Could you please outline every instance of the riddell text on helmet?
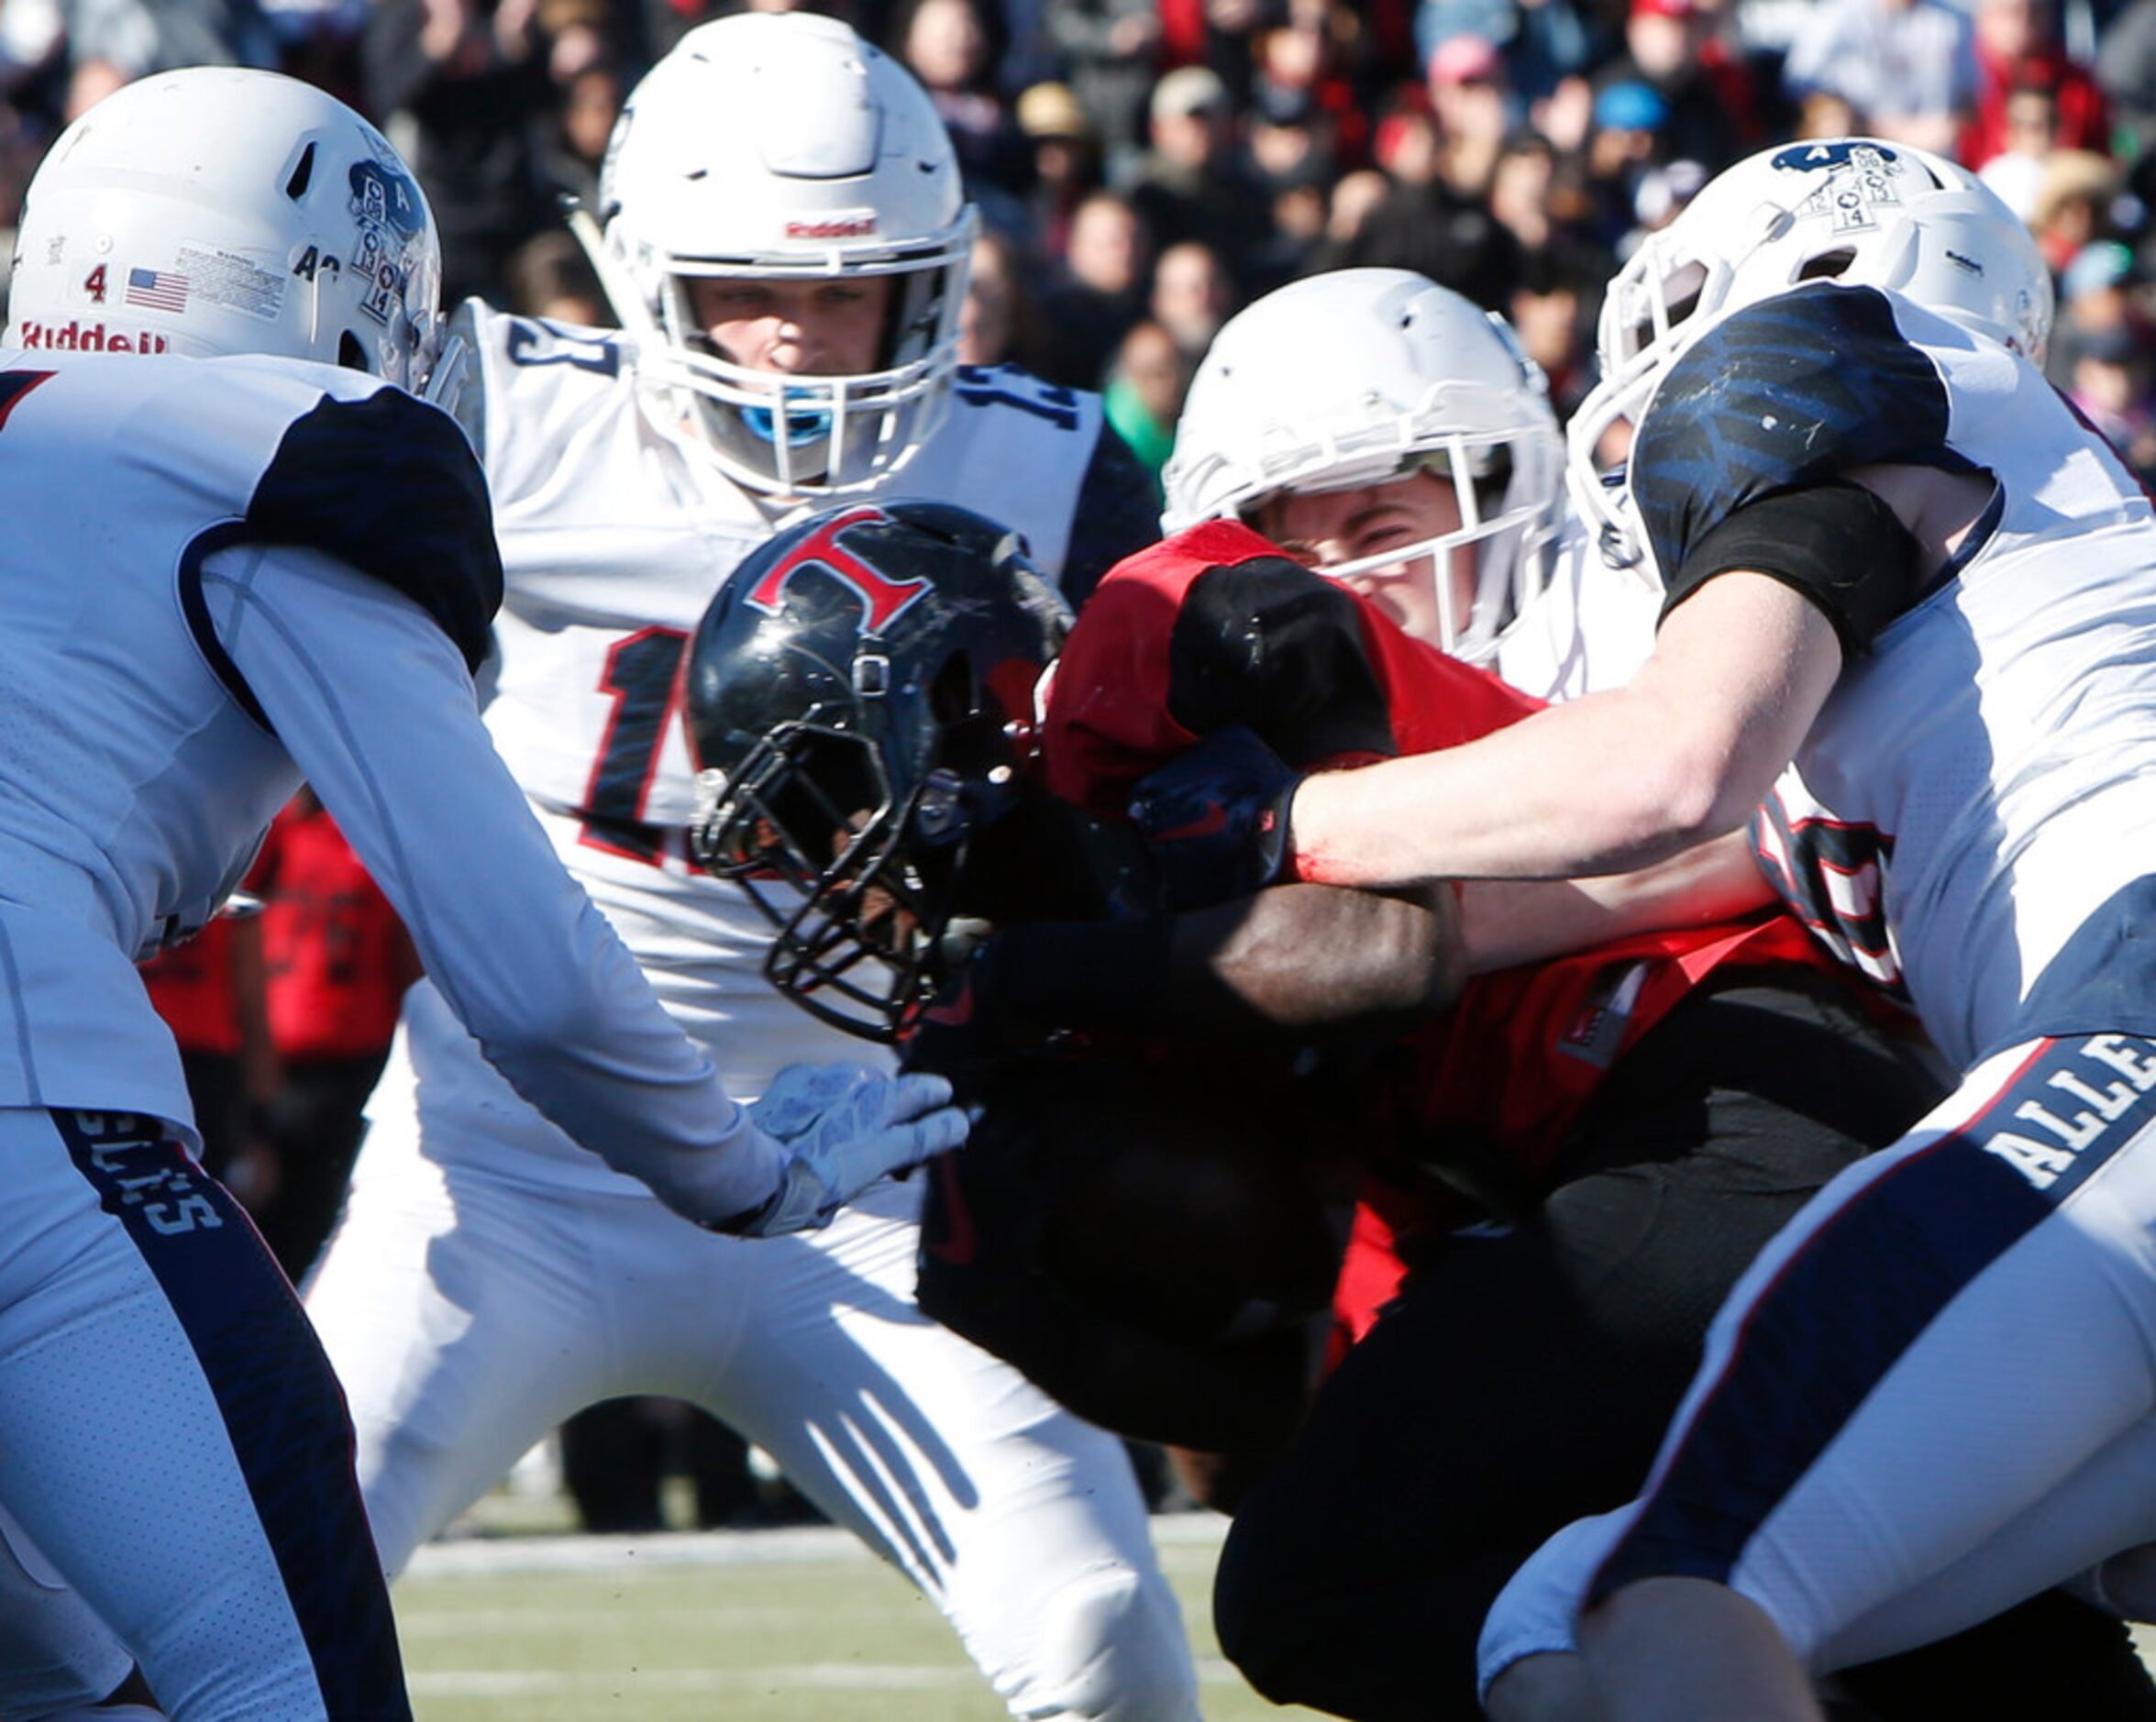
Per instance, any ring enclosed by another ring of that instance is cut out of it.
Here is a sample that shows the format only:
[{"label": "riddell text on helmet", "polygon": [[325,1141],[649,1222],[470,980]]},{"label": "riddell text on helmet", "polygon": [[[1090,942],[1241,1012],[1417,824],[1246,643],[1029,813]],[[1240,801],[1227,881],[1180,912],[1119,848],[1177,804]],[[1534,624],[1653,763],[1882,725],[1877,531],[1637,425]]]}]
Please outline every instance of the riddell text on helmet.
[{"label": "riddell text on helmet", "polygon": [[59,326],[26,319],[19,326],[20,344],[25,349],[160,353],[170,350],[167,337],[149,331],[128,333],[109,329],[101,322],[80,324],[74,320]]}]

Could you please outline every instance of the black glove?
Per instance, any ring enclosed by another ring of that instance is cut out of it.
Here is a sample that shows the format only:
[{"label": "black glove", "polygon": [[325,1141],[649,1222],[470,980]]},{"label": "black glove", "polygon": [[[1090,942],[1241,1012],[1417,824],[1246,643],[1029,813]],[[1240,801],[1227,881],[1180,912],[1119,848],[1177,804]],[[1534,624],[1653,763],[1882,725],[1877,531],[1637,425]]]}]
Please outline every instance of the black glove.
[{"label": "black glove", "polygon": [[1300,778],[1252,729],[1235,724],[1215,732],[1138,782],[1129,811],[1133,823],[1151,840],[1169,907],[1178,911],[1202,907],[1250,895],[1286,876],[1290,857],[1288,810]]},{"label": "black glove", "polygon": [[1003,940],[991,937],[973,952],[918,1017],[901,1051],[901,1065],[905,1071],[934,1073],[949,1079],[960,1107],[976,1109],[989,1084],[1003,1065],[1037,1048],[1043,1037],[1038,1030],[1015,1020],[1006,998],[1008,966],[1002,954]]}]

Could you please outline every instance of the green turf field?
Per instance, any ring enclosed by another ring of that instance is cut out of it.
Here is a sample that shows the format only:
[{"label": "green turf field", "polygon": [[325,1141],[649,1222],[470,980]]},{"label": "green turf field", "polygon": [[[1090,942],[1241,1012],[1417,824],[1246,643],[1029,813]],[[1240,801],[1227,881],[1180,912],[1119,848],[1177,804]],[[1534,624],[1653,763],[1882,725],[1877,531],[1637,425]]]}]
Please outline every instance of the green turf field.
[{"label": "green turf field", "polygon": [[[839,1533],[824,1529],[618,1539],[521,1538],[437,1544],[423,1551],[394,1594],[417,1722],[579,1722],[614,1717],[657,1722],[993,1722],[1005,1715],[934,1611],[901,1579]],[[1206,1515],[1156,1520],[1163,1564],[1186,1608],[1210,1722],[1313,1715],[1273,1707],[1251,1693],[1216,1650],[1206,1604],[1222,1525]]]},{"label": "green turf field", "polygon": [[[526,1535],[436,1544],[423,1551],[394,1595],[417,1722],[997,1722],[1006,1715],[963,1658],[939,1617],[905,1583],[838,1532],[823,1530],[680,1535],[636,1540]],[[1207,1515],[1181,1515],[1155,1520],[1162,1563],[1185,1606],[1209,1722],[1309,1717],[1315,1712],[1272,1707],[1251,1692],[1218,1653],[1205,1605],[1222,1525]],[[2144,1657],[2156,1656],[2156,1630],[2139,1633]]]}]

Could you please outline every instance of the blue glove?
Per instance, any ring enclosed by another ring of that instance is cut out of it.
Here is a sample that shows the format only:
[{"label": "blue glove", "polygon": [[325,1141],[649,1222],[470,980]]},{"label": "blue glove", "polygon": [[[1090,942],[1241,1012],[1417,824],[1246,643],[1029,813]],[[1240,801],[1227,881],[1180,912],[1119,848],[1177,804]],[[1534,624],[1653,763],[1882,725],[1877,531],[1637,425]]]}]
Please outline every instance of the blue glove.
[{"label": "blue glove", "polygon": [[1283,878],[1289,860],[1288,808],[1300,777],[1247,726],[1233,725],[1214,732],[1138,782],[1129,810],[1133,822],[1151,840],[1169,907],[1179,911],[1246,897]]},{"label": "blue glove", "polygon": [[796,1064],[779,1071],[765,1094],[746,1109],[755,1124],[788,1153],[779,1188],[765,1205],[717,1229],[757,1238],[819,1228],[828,1223],[838,1209],[877,1180],[962,1144],[968,1126],[965,1116],[951,1105],[952,1086],[942,1076],[922,1073],[888,1077],[859,1065]]}]

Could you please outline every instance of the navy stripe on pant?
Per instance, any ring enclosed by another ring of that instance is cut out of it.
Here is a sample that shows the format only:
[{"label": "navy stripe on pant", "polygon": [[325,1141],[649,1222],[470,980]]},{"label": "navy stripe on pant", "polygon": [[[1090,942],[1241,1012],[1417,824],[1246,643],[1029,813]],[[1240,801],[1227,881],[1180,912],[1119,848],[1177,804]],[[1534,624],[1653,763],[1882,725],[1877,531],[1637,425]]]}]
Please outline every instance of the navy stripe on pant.
[{"label": "navy stripe on pant", "polygon": [[204,1174],[160,1121],[134,1115],[54,1111],[50,1114],[78,1170],[98,1193],[102,1209],[120,1220],[185,1332],[214,1396],[313,1661],[329,1717],[396,1721],[410,1716],[387,1593],[354,1476],[351,1429],[341,1391],[297,1299],[244,1212],[223,1187]]},{"label": "navy stripe on pant", "polygon": [[1852,1418],[1868,1395],[1950,1302],[2156,1117],[2156,1042],[2109,1034],[2039,1042],[1983,1109],[1957,1129],[1907,1155],[1850,1196],[1790,1255],[1744,1315],[1719,1377],[1699,1403],[1637,1521],[1603,1563],[1587,1593],[1590,1607],[1635,1579],[1689,1575],[1725,1584],[1750,1540]]}]

